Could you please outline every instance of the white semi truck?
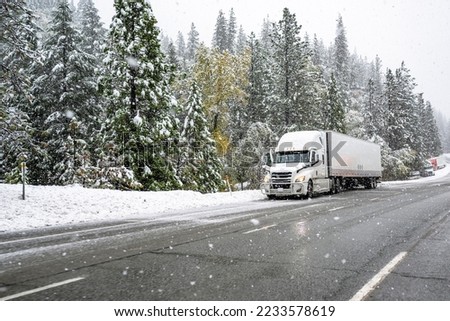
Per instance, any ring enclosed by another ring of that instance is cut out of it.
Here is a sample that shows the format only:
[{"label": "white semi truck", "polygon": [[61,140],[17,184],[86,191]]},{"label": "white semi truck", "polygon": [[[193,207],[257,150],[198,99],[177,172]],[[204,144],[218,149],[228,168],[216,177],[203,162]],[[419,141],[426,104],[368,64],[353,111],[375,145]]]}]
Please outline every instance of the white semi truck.
[{"label": "white semi truck", "polygon": [[269,153],[264,156],[264,167],[266,174],[260,190],[270,198],[285,196],[304,196],[310,198],[317,194],[330,192],[337,193],[344,189],[348,189],[361,185],[368,189],[376,188],[382,173],[380,146],[376,144],[332,131],[301,131],[287,133],[282,136],[274,152]]}]

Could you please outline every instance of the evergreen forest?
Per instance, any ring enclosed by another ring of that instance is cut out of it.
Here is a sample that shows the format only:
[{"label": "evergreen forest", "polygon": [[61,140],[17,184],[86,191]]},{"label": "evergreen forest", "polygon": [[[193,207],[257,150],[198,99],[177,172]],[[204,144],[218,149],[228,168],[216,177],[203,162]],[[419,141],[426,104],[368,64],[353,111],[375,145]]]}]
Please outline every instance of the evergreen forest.
[{"label": "evergreen forest", "polygon": [[336,16],[336,35],[333,43],[326,44],[315,34],[308,33],[291,10],[284,8],[281,21],[262,20],[262,29],[247,34],[240,25],[233,10],[218,13],[211,43],[201,42],[195,23],[171,40],[160,28],[149,1],[114,0],[115,14],[109,27],[104,26],[92,0],[81,0],[75,5],[67,0],[17,0],[0,2],[1,57],[0,98],[1,177],[10,184],[21,181],[20,163],[27,163],[27,183],[38,185],[59,185],[80,184],[87,187],[153,191],[185,189],[208,193],[233,188],[258,188],[261,177],[261,155],[275,145],[280,136],[289,131],[322,129],[337,131],[382,145],[383,180],[406,179],[411,171],[420,169],[428,158],[450,151],[450,122],[425,99],[426,93],[417,93],[416,82],[405,61],[398,66],[383,66],[381,57],[366,58],[349,51],[344,17]]}]

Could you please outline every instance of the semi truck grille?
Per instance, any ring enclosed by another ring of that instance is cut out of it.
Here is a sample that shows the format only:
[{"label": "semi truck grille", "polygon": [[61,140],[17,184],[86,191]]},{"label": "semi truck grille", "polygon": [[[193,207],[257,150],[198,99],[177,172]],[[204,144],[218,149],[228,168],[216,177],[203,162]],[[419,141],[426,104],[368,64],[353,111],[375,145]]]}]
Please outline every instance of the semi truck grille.
[{"label": "semi truck grille", "polygon": [[272,180],[272,184],[276,185],[283,184],[289,184],[291,183],[292,173],[290,172],[280,172],[276,173],[272,173],[272,177],[271,175]]}]

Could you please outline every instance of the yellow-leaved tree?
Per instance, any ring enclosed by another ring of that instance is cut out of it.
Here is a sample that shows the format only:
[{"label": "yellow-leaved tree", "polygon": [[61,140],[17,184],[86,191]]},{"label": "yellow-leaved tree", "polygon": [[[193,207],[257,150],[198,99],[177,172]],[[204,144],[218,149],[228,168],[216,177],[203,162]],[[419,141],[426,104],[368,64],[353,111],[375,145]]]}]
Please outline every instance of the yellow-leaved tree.
[{"label": "yellow-leaved tree", "polygon": [[239,54],[232,54],[226,51],[221,53],[217,48],[210,49],[204,46],[200,46],[197,52],[197,61],[194,67],[194,78],[200,89],[202,94],[204,108],[210,124],[210,129],[216,141],[219,154],[223,157],[230,151],[230,138],[228,129],[230,125],[230,109],[233,105],[239,108],[246,108],[247,100],[246,88],[249,85],[248,74],[251,56],[249,50]]}]

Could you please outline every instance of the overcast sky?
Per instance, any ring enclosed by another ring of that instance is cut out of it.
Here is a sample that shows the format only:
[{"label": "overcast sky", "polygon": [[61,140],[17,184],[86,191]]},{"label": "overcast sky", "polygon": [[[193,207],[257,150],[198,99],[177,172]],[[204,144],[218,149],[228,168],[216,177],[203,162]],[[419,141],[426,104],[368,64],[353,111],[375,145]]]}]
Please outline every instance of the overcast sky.
[{"label": "overcast sky", "polygon": [[[217,15],[221,8],[227,17],[230,9],[234,9],[238,25],[242,25],[247,34],[253,31],[258,35],[264,18],[268,16],[271,21],[279,21],[282,16],[282,10],[286,7],[297,16],[298,23],[302,25],[302,33],[317,34],[327,45],[334,41],[337,17],[341,13],[346,30],[350,53],[355,50],[370,61],[378,54],[383,63],[383,71],[387,68],[397,69],[403,60],[418,84],[416,91],[424,93],[425,99],[430,101],[435,109],[443,111],[450,119],[450,0],[379,0],[375,1],[361,0],[212,0],[149,0],[161,30],[175,40],[178,31],[182,31],[186,39],[192,21],[200,34],[200,39],[210,46]],[[113,0],[94,0],[107,27],[114,13]]]}]

